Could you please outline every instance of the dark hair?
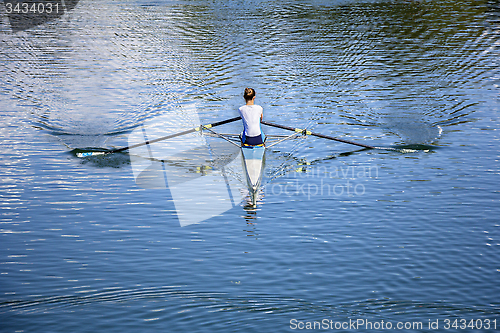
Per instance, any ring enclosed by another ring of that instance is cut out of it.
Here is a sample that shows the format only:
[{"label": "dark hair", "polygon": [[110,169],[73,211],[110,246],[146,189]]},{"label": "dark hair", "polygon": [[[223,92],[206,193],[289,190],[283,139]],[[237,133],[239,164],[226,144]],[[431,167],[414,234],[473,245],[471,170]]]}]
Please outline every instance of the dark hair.
[{"label": "dark hair", "polygon": [[251,88],[245,88],[244,95],[243,95],[246,101],[253,99],[254,96],[255,98],[255,90]]}]

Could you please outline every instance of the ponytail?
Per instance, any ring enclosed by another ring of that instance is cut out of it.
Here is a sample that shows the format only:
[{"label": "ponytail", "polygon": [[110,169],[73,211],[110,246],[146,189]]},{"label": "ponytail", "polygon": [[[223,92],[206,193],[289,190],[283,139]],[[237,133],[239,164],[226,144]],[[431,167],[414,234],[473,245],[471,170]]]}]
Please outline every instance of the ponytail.
[{"label": "ponytail", "polygon": [[245,88],[244,95],[243,95],[246,101],[252,100],[255,96],[255,90],[251,88]]}]

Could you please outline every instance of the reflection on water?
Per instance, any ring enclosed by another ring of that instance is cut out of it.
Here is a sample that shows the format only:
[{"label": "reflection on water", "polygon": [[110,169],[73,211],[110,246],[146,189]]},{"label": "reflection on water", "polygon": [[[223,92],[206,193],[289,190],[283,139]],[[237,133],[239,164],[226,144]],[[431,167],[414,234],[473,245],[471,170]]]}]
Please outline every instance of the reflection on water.
[{"label": "reflection on water", "polygon": [[[217,216],[237,206],[241,201],[240,189],[242,185],[229,179],[228,174],[242,173],[242,168],[238,162],[241,158],[239,146],[226,141],[209,145],[208,138],[204,136],[199,128],[200,122],[196,108],[182,108],[181,112],[167,114],[148,122],[133,131],[129,136],[129,152],[135,180],[138,186],[148,189],[161,189],[168,190],[172,198],[181,226],[185,226],[204,221],[212,217]],[[159,140],[170,136],[175,136],[165,140]],[[192,131],[183,135],[176,134]]]},{"label": "reflection on water", "polygon": [[13,32],[16,32],[29,29],[60,18],[66,13],[75,8],[79,1],[80,0],[62,0],[40,1],[26,0],[22,1],[12,0],[5,0],[3,3],[4,9],[1,11],[6,14],[8,19],[8,23]]}]

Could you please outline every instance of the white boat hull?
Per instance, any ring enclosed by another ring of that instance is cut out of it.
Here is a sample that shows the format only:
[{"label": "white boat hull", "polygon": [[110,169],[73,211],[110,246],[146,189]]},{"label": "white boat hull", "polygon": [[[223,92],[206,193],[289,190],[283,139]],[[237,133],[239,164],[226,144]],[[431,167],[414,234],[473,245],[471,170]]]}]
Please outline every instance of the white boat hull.
[{"label": "white boat hull", "polygon": [[241,146],[242,153],[242,157],[243,167],[247,178],[247,182],[250,193],[251,200],[253,205],[256,205],[257,198],[262,178],[265,148],[264,146]]}]

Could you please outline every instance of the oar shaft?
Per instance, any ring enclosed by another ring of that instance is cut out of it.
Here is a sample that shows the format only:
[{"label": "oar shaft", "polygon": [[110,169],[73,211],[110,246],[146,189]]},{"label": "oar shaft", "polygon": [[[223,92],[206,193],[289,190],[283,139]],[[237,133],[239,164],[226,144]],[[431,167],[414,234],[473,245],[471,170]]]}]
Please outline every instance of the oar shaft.
[{"label": "oar shaft", "polygon": [[358,146],[370,149],[375,149],[375,147],[360,143],[350,141],[329,136],[318,133],[316,133],[309,131],[305,129],[294,128],[267,122],[265,121],[261,121],[262,124],[269,126],[297,132],[302,132],[307,135],[310,135],[330,140],[332,140],[340,142]]},{"label": "oar shaft", "polygon": [[197,131],[197,128],[193,128],[182,132],[158,138],[140,143],[134,145],[108,151],[107,154],[116,153],[135,148],[153,143],[160,141],[165,140],[184,135]]},{"label": "oar shaft", "polygon": [[184,135],[198,131],[200,131],[202,127],[209,128],[218,126],[236,121],[241,119],[239,116],[214,123],[206,125],[201,125],[197,127],[181,132],[162,137],[140,143],[134,145],[113,150],[106,153],[115,153],[135,148],[153,143],[165,140]]},{"label": "oar shaft", "polygon": [[165,136],[144,142],[129,146],[112,150],[105,152],[85,152],[76,154],[79,157],[84,157],[98,155],[105,155],[124,151],[142,146],[161,141],[184,135],[198,131],[200,131],[204,128],[207,129],[229,123],[236,121],[241,119],[241,117],[236,117],[217,122],[211,124],[203,125],[177,133]]}]

